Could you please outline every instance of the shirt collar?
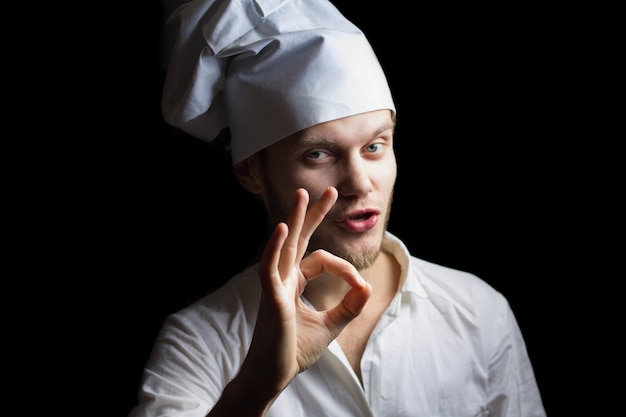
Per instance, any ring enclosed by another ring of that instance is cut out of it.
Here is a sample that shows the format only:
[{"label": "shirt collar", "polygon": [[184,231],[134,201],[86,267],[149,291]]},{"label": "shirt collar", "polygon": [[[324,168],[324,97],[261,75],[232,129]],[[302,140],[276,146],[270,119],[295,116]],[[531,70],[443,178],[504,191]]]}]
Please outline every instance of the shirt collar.
[{"label": "shirt collar", "polygon": [[401,267],[400,287],[402,292],[407,292],[412,293],[422,298],[427,298],[427,294],[419,280],[416,271],[413,271],[414,267],[411,265],[410,256],[408,249],[401,240],[390,232],[386,231],[384,236],[382,249],[394,256]]}]

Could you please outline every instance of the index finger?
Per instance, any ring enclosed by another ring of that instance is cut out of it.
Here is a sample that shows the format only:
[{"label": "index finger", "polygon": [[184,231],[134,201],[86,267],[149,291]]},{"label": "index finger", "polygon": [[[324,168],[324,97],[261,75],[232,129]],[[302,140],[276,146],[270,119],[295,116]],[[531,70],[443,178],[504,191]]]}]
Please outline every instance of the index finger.
[{"label": "index finger", "polygon": [[309,196],[307,191],[300,187],[295,193],[293,205],[287,222],[288,228],[288,234],[281,249],[280,257],[278,267],[282,276],[287,276],[288,272],[294,264],[300,261],[302,257],[300,253],[301,239],[301,231],[306,219]]},{"label": "index finger", "polygon": [[338,196],[338,191],[333,187],[328,187],[316,202],[307,210],[301,230],[298,245],[297,259],[302,259],[307,250],[309,241],[312,235],[336,201]]}]

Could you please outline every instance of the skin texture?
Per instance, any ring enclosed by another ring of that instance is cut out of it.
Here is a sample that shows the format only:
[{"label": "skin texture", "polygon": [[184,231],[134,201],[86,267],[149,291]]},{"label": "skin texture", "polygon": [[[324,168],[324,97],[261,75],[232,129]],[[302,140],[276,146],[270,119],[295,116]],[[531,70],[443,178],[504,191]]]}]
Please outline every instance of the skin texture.
[{"label": "skin texture", "polygon": [[[311,366],[334,339],[338,338],[344,329],[351,333],[357,346],[347,345],[347,355],[358,374],[358,362],[369,333],[397,287],[398,266],[380,250],[389,215],[396,175],[396,163],[392,141],[395,122],[390,111],[384,110],[353,116],[314,126],[286,138],[267,148],[262,155],[256,155],[236,165],[235,174],[242,186],[261,197],[276,227],[267,244],[260,263],[259,273],[263,290],[255,332],[248,354],[238,375],[226,388],[221,398],[209,415],[263,416],[280,393],[296,375]],[[312,310],[301,300],[303,295],[317,308]],[[349,325],[359,319],[361,325],[350,330]],[[263,375],[263,384],[258,384],[258,375]]]},{"label": "skin texture", "polygon": [[[250,191],[260,195],[266,206],[273,224],[286,220],[291,209],[293,196],[298,188],[304,188],[309,192],[311,201],[317,200],[328,187],[336,187],[339,198],[310,239],[310,250],[322,248],[353,263],[358,270],[365,270],[376,259],[388,221],[397,171],[396,161],[393,146],[393,129],[395,124],[390,111],[382,110],[345,118],[314,126],[284,139],[267,148],[262,156],[254,156],[236,168],[236,175],[245,170],[251,178],[238,177],[244,186]],[[364,233],[356,233],[343,227],[341,222],[350,214],[369,209],[377,211],[379,219],[375,228]]]}]

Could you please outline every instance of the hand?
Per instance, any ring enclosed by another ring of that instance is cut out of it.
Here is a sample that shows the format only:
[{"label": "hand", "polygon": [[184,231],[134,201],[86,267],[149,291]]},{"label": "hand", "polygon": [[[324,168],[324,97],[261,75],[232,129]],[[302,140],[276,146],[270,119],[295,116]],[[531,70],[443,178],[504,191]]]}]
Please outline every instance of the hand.
[{"label": "hand", "polygon": [[[363,280],[354,266],[345,260],[322,250],[317,250],[303,259],[311,236],[337,199],[337,190],[329,187],[307,212],[309,196],[305,189],[297,190],[288,222],[278,224],[269,240],[260,263],[259,273],[263,290],[253,340],[242,370],[263,380],[262,390],[267,389],[266,395],[275,398],[295,376],[315,363],[333,339],[337,337],[344,327],[361,312],[371,293],[371,286]],[[325,311],[314,311],[304,304],[300,297],[308,281],[317,278],[323,271],[344,279],[351,287],[339,304]]]}]

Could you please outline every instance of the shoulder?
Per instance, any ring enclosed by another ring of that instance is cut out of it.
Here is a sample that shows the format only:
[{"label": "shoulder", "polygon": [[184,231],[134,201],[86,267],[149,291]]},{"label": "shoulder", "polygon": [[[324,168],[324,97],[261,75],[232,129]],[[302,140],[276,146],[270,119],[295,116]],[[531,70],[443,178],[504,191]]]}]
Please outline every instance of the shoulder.
[{"label": "shoulder", "polygon": [[419,281],[419,286],[423,287],[425,301],[442,316],[462,327],[469,324],[477,334],[481,334],[484,342],[492,346],[501,342],[517,332],[518,328],[513,312],[508,301],[504,295],[478,276],[472,273],[438,264],[411,256],[410,279]]},{"label": "shoulder", "polygon": [[225,333],[232,332],[235,328],[239,328],[240,334],[245,334],[252,329],[256,320],[257,309],[261,290],[256,265],[247,268],[234,276],[223,285],[186,307],[168,316],[163,325],[162,332],[183,332],[191,334],[201,335],[206,338],[217,333]]},{"label": "shoulder", "polygon": [[469,293],[471,295],[482,294],[486,296],[499,298],[503,296],[489,284],[480,277],[471,272],[458,269],[411,256],[411,266],[414,272],[422,283],[432,288],[436,287],[463,294]]},{"label": "shoulder", "polygon": [[504,309],[508,308],[508,302],[502,294],[480,277],[470,272],[454,268],[411,256],[410,261],[410,270],[414,278],[419,281],[429,298],[441,298],[453,303],[471,310],[477,310],[485,307],[493,312],[493,308]]},{"label": "shoulder", "polygon": [[396,258],[402,269],[403,290],[414,293],[422,298],[440,297],[455,303],[460,303],[465,305],[488,301],[505,302],[503,295],[481,278],[473,273],[440,264],[417,257],[411,253],[401,240],[387,231],[383,248]]}]

